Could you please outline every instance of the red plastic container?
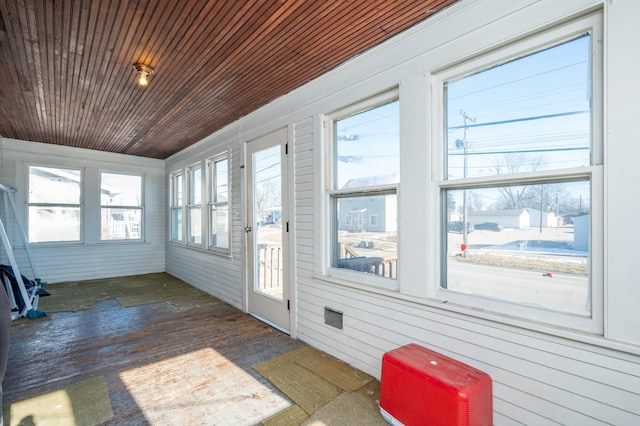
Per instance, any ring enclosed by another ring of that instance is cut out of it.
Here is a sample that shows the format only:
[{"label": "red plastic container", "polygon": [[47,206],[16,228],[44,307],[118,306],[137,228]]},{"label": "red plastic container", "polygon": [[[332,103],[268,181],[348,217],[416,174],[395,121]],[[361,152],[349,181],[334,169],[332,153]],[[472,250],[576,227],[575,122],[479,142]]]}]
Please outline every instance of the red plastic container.
[{"label": "red plastic container", "polygon": [[491,426],[493,421],[492,392],[492,381],[489,375],[482,371],[416,344],[410,344],[388,352],[383,355],[380,393],[380,411],[387,422],[396,425],[448,425]]}]

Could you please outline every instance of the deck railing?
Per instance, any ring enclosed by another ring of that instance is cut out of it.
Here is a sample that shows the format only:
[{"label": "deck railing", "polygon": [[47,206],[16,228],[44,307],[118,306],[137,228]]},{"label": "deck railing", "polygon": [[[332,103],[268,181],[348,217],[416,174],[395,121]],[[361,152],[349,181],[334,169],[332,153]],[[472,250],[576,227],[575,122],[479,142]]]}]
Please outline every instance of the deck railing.
[{"label": "deck railing", "polygon": [[[259,267],[257,271],[259,284],[259,291],[274,295],[281,291],[283,282],[283,269],[284,261],[282,258],[283,254],[281,245],[258,244],[257,248],[258,252]],[[338,262],[338,267],[348,269],[369,273],[382,277],[395,279],[397,276],[397,258],[369,256],[359,256],[351,247],[341,244],[341,258]]]},{"label": "deck railing", "polygon": [[281,292],[283,281],[283,270],[282,247],[281,245],[276,245],[258,244],[258,252],[259,266],[258,271],[259,290],[266,293],[274,295],[279,291]]},{"label": "deck railing", "polygon": [[373,274],[378,276],[396,279],[397,275],[397,257],[362,256],[362,253],[347,244],[341,243],[338,264],[338,268],[350,269]]}]

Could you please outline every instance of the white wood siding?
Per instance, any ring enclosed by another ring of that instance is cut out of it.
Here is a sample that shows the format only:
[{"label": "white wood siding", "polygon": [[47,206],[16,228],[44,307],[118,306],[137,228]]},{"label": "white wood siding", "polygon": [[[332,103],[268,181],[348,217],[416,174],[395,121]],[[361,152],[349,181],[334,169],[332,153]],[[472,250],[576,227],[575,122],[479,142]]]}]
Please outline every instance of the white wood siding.
[{"label": "white wood siding", "polygon": [[188,283],[240,309],[243,307],[242,296],[242,273],[239,265],[227,258],[200,250],[182,247],[172,243],[167,245],[167,254],[166,271]]},{"label": "white wood siding", "polygon": [[[640,382],[640,365],[636,356],[577,343],[484,321],[472,321],[453,314],[412,302],[350,289],[332,284],[301,279],[298,286],[299,310],[298,337],[314,346],[340,357],[354,366],[379,376],[382,353],[413,341],[486,371],[493,379],[496,416],[503,411],[520,413],[514,418],[525,425],[549,421],[565,424],[596,424],[600,421],[615,424],[634,424],[638,419],[637,401]],[[325,306],[343,312],[344,329],[340,331],[323,324],[323,310]]]},{"label": "white wood siding", "polygon": [[[166,190],[163,161],[159,160],[8,139],[2,139],[0,171],[0,182],[7,186],[16,187],[15,200],[22,222],[26,224],[27,216],[25,211],[26,201],[24,192],[27,185],[28,173],[26,168],[30,164],[58,167],[78,168],[84,170],[83,189],[86,194],[92,181],[94,191],[99,191],[99,172],[136,173],[144,175],[144,241],[99,241],[100,223],[99,196],[95,194],[85,197],[83,208],[84,235],[81,243],[31,244],[32,256],[40,278],[49,283],[142,274],[164,271],[165,241]],[[12,214],[7,216],[3,209],[2,216],[9,226],[8,231],[21,272],[28,277],[33,278],[22,242],[15,230]],[[6,255],[3,249],[2,254],[3,263]],[[97,203],[90,203],[92,197]]]},{"label": "white wood siding", "polygon": [[[241,143],[287,125],[290,129],[289,153],[293,152],[293,183],[290,191],[293,213],[294,336],[379,378],[383,352],[414,341],[488,372],[494,380],[494,422],[498,425],[522,424],[619,425],[640,424],[640,319],[636,306],[640,298],[638,250],[620,243],[640,233],[640,222],[619,217],[640,209],[635,182],[640,181],[640,170],[634,159],[640,158],[638,139],[640,107],[640,81],[637,77],[638,56],[628,54],[638,41],[637,24],[640,13],[640,2],[633,0],[513,0],[463,0],[447,10],[247,116],[167,161],[166,173],[213,154],[226,145],[241,153]],[[436,278],[439,261],[427,241],[437,237],[438,212],[431,207],[431,127],[430,74],[543,29],[597,10],[605,10],[605,103],[605,230],[608,243],[605,250],[604,335],[596,335],[489,314],[431,300],[427,284]],[[323,191],[324,165],[322,115],[399,85],[401,107],[401,182],[399,188],[399,228],[400,248],[398,292],[324,278],[327,237]],[[170,243],[167,250],[167,271],[237,306],[244,306],[244,221],[244,186],[240,186],[242,160],[233,161],[234,246],[232,259],[225,259]],[[325,306],[345,313],[342,331],[324,324]]]},{"label": "white wood siding", "polygon": [[[174,242],[167,242],[166,272],[171,274],[196,287],[238,308],[243,310],[245,294],[244,288],[245,222],[243,208],[241,184],[243,177],[241,144],[236,132],[232,137],[227,131],[219,141],[215,139],[209,140],[198,149],[187,149],[167,160],[165,166],[167,181],[173,171],[189,166],[195,162],[229,152],[229,165],[231,173],[229,214],[231,218],[231,241],[230,256],[218,254],[207,250],[190,247]],[[167,236],[169,231],[167,223]],[[165,207],[168,211],[168,203]]]}]

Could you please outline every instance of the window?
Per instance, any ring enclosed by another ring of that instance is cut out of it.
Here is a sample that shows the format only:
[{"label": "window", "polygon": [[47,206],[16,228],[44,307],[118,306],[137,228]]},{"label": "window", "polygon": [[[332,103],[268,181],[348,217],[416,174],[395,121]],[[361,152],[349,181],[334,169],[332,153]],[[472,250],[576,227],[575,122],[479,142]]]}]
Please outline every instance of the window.
[{"label": "window", "polygon": [[170,204],[171,226],[171,241],[183,242],[183,213],[182,209],[183,205],[183,175],[182,171],[171,173],[171,200]]},{"label": "window", "polygon": [[208,214],[209,236],[209,248],[214,249],[229,250],[230,229],[229,219],[229,174],[228,159],[225,157],[216,157],[208,161],[209,183],[209,210]]},{"label": "window", "polygon": [[202,245],[202,168],[200,164],[188,168],[188,192],[189,196],[188,211],[188,244],[198,245]]},{"label": "window", "polygon": [[29,166],[28,195],[28,241],[34,243],[42,242],[81,241],[82,185],[82,175],[80,170],[33,166]]},{"label": "window", "polygon": [[602,244],[598,243],[602,230],[602,157],[600,119],[599,42],[599,26],[595,18],[586,18],[564,30],[557,29],[446,71],[439,76],[444,106],[442,156],[442,179],[438,184],[441,196],[442,269],[439,294],[441,298],[487,309],[493,308],[517,315],[595,330],[601,327],[591,320],[599,316],[598,289],[601,284]]},{"label": "window", "polygon": [[[329,195],[331,240],[330,265],[335,273],[346,270],[385,278],[374,282],[382,286],[394,286],[397,275],[397,186],[399,182],[399,103],[397,91],[392,91],[375,97],[337,112],[330,117],[332,127],[330,149],[331,155]],[[375,223],[366,219],[376,216]]]},{"label": "window", "polygon": [[110,173],[101,173],[101,240],[138,240],[142,238],[142,216],[143,211],[142,194],[142,176]]}]

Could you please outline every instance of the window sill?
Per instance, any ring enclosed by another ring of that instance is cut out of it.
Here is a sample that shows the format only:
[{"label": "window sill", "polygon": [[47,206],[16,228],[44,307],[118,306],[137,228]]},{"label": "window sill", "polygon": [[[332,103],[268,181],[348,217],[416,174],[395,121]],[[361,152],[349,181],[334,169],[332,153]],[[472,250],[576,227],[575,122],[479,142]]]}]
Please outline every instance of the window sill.
[{"label": "window sill", "polygon": [[[345,272],[337,275],[319,275],[315,274],[312,276],[315,280],[344,287],[348,287],[359,290],[384,295],[398,295],[397,281],[392,279],[393,285],[378,284],[381,279],[376,279],[375,282],[366,282],[366,278],[377,278],[373,276],[369,277],[363,274]],[[349,276],[354,275],[353,278]]]}]

